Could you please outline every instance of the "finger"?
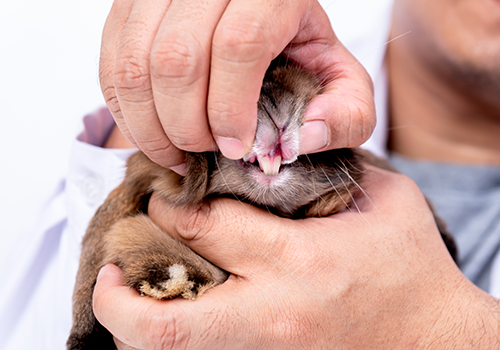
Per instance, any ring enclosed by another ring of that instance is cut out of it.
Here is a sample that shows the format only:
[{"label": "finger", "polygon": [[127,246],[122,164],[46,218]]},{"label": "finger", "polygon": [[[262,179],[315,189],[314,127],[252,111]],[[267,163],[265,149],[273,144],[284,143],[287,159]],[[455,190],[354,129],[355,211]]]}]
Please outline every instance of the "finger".
[{"label": "finger", "polygon": [[229,0],[202,2],[195,0],[174,0],[163,19],[153,45],[151,56],[151,68],[153,92],[159,119],[171,142],[175,144],[178,148],[186,151],[197,152],[207,151],[216,148],[208,123],[206,108],[210,62],[211,44],[213,32]]},{"label": "finger", "polygon": [[[240,276],[247,275],[249,270],[253,273],[263,270],[269,270],[269,266],[274,266],[283,252],[292,240],[291,238],[297,230],[297,225],[292,226],[287,225],[291,220],[278,217],[256,207],[230,199],[219,199],[193,207],[176,207],[164,201],[161,197],[153,195],[148,208],[148,214],[164,231],[187,245],[192,249],[216,265],[232,273]],[[300,240],[305,239],[304,234]]]},{"label": "finger", "polygon": [[[112,294],[116,294],[128,299],[136,301],[135,297],[139,294],[137,292],[123,284],[122,273],[120,269],[114,265],[105,265],[100,271],[98,275],[96,284],[93,295],[93,310],[95,315],[99,322],[107,328],[113,334],[114,338],[118,340],[117,345],[121,345],[125,343],[136,346],[137,344],[130,343],[129,332],[122,332],[122,328],[121,324],[123,318],[115,313],[111,312],[105,312],[109,310],[105,307],[109,306],[108,295]],[[107,325],[116,325],[113,329],[109,329]],[[128,304],[132,306],[133,302]]]},{"label": "finger", "polygon": [[289,45],[285,48],[284,52],[289,58],[317,76],[321,81],[323,88],[323,93],[315,98],[310,102],[306,111],[304,128],[302,128],[301,153],[309,153],[337,148],[358,146],[368,139],[375,127],[376,117],[373,96],[373,88],[371,80],[368,74],[361,64],[347,50],[338,40],[329,23],[328,17],[317,2],[313,2],[303,21],[302,29]]},{"label": "finger", "polygon": [[144,319],[146,315],[141,315],[141,311],[145,308],[158,309],[159,300],[149,298],[141,298],[136,290],[124,285],[122,277],[122,272],[116,265],[106,265],[99,272],[93,295],[93,310],[96,317],[101,324],[112,333],[115,340],[115,344],[123,349],[131,348],[144,349],[150,349],[149,345],[145,346],[145,341],[148,337],[149,325]]},{"label": "finger", "polygon": [[150,73],[150,56],[154,38],[171,1],[153,0],[146,2],[135,2],[133,6],[117,48],[114,75],[114,84],[122,115],[135,142],[146,155],[155,162],[166,167],[174,166],[183,163],[183,154],[168,139],[158,118],[152,88]]},{"label": "finger", "polygon": [[212,51],[212,62],[208,100],[208,114],[210,126],[219,148],[226,157],[236,159],[243,157],[251,148],[255,134],[257,118],[257,104],[264,75],[270,63],[294,37],[298,31],[302,16],[306,11],[309,1],[291,2],[282,2],[263,0],[249,1],[233,0],[229,4],[214,33]]},{"label": "finger", "polygon": [[131,0],[116,0],[113,4],[104,26],[102,38],[99,67],[99,73],[100,85],[106,104],[119,128],[128,141],[136,145],[124,119],[117,97],[113,79],[115,60],[115,56],[119,41],[131,10],[133,1]]},{"label": "finger", "polygon": [[[342,47],[338,49],[338,53],[331,53],[336,56],[324,60],[326,66],[330,67],[329,71],[324,73],[324,78],[327,82],[323,89],[323,93],[315,97],[309,104],[306,110],[304,127],[302,131],[302,153],[309,153],[339,148],[359,146],[369,138],[374,129],[376,122],[376,116],[372,83],[368,74],[349,52]],[[326,126],[326,130],[317,128],[324,125]],[[337,47],[343,46],[338,42]],[[340,64],[336,59],[341,59]]]},{"label": "finger", "polygon": [[[93,300],[94,314],[101,324],[112,333],[117,342],[118,346],[126,346],[144,350],[153,349],[192,349],[207,348],[220,349],[224,348],[234,349],[237,345],[231,337],[235,327],[241,327],[245,317],[242,311],[237,311],[235,305],[241,304],[241,298],[236,291],[240,289],[236,278],[231,278],[222,285],[212,289],[194,303],[190,300],[178,299],[162,301],[147,297],[140,297],[138,293],[122,283],[122,271],[114,265],[106,265],[100,271],[94,291]],[[241,334],[238,341],[242,341]]]},{"label": "finger", "polygon": [[[278,217],[266,211],[248,204],[230,199],[220,198],[197,206],[185,207],[174,206],[166,201],[160,196],[153,194],[148,207],[148,214],[165,232],[184,243],[199,254],[223,269],[239,276],[247,276],[251,273],[261,273],[283,260],[281,256],[283,252],[297,251],[304,250],[313,241],[318,241],[315,233],[316,224],[312,224],[310,220],[292,220]],[[349,212],[358,216],[356,223],[364,224],[378,219],[377,210],[371,200],[370,186],[356,198],[356,209]],[[373,173],[366,177],[380,179],[379,169],[374,168]],[[389,173],[389,177],[396,177],[400,175]]]}]

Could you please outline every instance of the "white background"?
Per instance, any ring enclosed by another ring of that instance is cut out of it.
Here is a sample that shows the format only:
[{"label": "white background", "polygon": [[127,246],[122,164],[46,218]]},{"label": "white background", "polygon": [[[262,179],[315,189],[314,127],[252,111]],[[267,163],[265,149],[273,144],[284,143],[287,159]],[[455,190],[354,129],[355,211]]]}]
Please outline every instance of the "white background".
[{"label": "white background", "polygon": [[102,105],[103,101],[98,83],[98,61],[101,31],[106,17],[112,4],[112,0],[88,0],[82,1],[60,0],[1,0],[0,6],[0,262],[17,237],[35,224],[38,210],[66,170],[70,144],[80,127],[80,120],[83,115]]},{"label": "white background", "polygon": [[[16,238],[36,224],[37,214],[53,188],[66,171],[70,143],[80,129],[81,117],[104,104],[98,83],[98,60],[101,34],[105,19],[112,4],[112,0],[10,0],[3,0],[0,5],[0,265]],[[366,38],[381,22],[380,15],[392,0],[323,0],[322,3],[327,10],[338,36],[345,41],[361,61],[369,67],[368,61],[373,52],[382,52],[383,48],[378,40],[374,45],[366,44]]]}]

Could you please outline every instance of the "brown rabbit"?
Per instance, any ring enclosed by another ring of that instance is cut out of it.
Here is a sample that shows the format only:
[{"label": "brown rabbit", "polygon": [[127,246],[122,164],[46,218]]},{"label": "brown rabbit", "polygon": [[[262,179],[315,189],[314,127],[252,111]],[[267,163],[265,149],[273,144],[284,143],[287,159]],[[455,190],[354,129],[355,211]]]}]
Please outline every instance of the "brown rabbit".
[{"label": "brown rabbit", "polygon": [[[387,169],[393,170],[385,161],[359,149],[340,149],[298,157],[300,132],[307,103],[321,91],[321,85],[315,77],[293,64],[282,65],[279,58],[274,61],[266,74],[258,103],[258,126],[252,151],[241,160],[229,160],[217,152],[186,153],[187,175],[183,177],[150,161],[142,152],[135,153],[128,161],[125,179],[109,196],[94,216],[83,239],[80,263],[73,299],[73,326],[67,344],[68,349],[115,349],[111,334],[96,320],[92,310],[92,295],[99,269],[110,262],[122,268],[125,283],[145,295],[160,299],[167,299],[179,296],[190,299],[198,297],[208,289],[224,282],[229,275],[169,236],[151,221],[147,215],[147,204],[153,191],[175,206],[197,203],[215,197],[232,197],[264,208],[280,216],[295,218],[329,215],[350,206],[353,193],[359,190],[364,171],[364,164],[370,164]],[[438,218],[438,226],[452,255],[456,256],[455,244]]]}]

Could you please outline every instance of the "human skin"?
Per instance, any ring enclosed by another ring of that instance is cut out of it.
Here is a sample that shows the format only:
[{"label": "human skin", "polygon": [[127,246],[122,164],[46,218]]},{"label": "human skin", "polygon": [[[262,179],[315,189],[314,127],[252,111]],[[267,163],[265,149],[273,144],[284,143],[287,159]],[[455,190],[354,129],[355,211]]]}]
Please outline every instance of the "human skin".
[{"label": "human skin", "polygon": [[414,159],[475,164],[500,164],[500,70],[500,1],[496,0],[418,0],[396,0],[394,10],[392,37],[411,31],[408,35],[391,43],[388,50],[388,64],[390,93],[391,149],[403,155]]},{"label": "human skin", "polygon": [[[210,291],[198,301],[175,300],[164,302],[138,297],[137,293],[122,285],[118,268],[109,265],[101,271],[94,296],[95,313],[99,320],[115,335],[120,350],[127,344],[140,348],[271,349],[292,348],[335,349],[496,349],[500,343],[500,310],[498,301],[471,284],[452,263],[440,240],[427,208],[414,184],[404,177],[371,169],[363,185],[372,202],[358,197],[361,213],[346,212],[327,218],[292,221],[274,217],[260,210],[226,199],[216,200],[201,208],[168,211],[154,198],[149,213],[166,231],[233,274],[226,283]],[[456,28],[461,22],[447,21],[447,14],[438,11],[462,11],[473,3],[462,1],[457,8],[450,8],[460,2],[448,0],[439,2],[397,1],[393,33],[412,27],[411,41],[397,40],[389,51],[392,124],[404,130],[415,123],[426,132],[419,134],[401,134],[391,139],[393,150],[417,158],[467,162],[496,163],[498,137],[495,101],[492,97],[495,85],[483,80],[480,87],[463,75],[453,80],[461,65],[454,63],[454,74],[446,74],[444,58],[483,59],[483,54],[467,57],[465,49],[459,50],[462,41],[470,47],[495,34],[495,21],[472,21],[486,2],[475,2],[480,7],[465,9],[471,23],[490,25],[488,34],[469,40]],[[425,44],[413,41],[427,40],[425,30],[436,31],[436,37]],[[412,47],[395,48],[399,43],[418,45],[419,51],[411,51]],[[457,42],[447,42],[449,33],[460,36]],[[492,6],[480,16],[496,16]],[[434,152],[425,145],[434,144]],[[477,67],[490,67],[492,62]],[[449,30],[441,30],[446,22]],[[462,87],[452,88],[455,83]]]},{"label": "human skin", "polygon": [[277,217],[264,210],[230,199],[218,199],[196,207],[174,209],[153,196],[149,214],[164,230],[232,274],[227,282],[209,291],[195,302],[182,299],[163,301],[140,297],[138,293],[123,284],[120,270],[111,264],[101,270],[94,294],[94,311],[97,318],[115,337],[119,349],[126,349],[125,344],[141,349],[443,349],[459,348],[492,349],[500,345],[500,302],[477,288],[463,276],[450,257],[441,239],[424,198],[414,183],[404,176],[370,168],[362,185],[370,197],[362,195],[356,198],[360,211],[345,211],[330,217],[292,220]]},{"label": "human skin", "polygon": [[358,146],[370,136],[375,124],[375,116],[372,84],[365,70],[335,37],[327,16],[316,0],[290,1],[272,0],[232,0],[209,1],[189,0],[155,1],[115,0],[103,32],[100,66],[101,87],[107,104],[119,128],[129,141],[136,145],[154,161],[182,173],[183,151],[206,151],[218,147],[225,156],[234,159],[240,158],[250,150],[256,130],[257,102],[264,74],[271,60],[282,52],[289,58],[315,74],[325,82],[324,93],[309,104],[302,136],[303,152],[307,153],[341,147]]},{"label": "human skin", "polygon": [[[332,349],[450,349],[473,345],[475,349],[493,349],[500,344],[500,302],[479,289],[463,276],[450,257],[440,237],[426,202],[415,184],[406,177],[370,167],[362,184],[367,196],[361,194],[355,198],[359,211],[346,211],[327,218],[292,220],[277,217],[263,210],[229,199],[217,199],[197,207],[175,208],[153,195],[148,214],[167,232],[232,274],[227,282],[209,291],[195,302],[179,299],[163,301],[140,297],[138,293],[123,284],[120,269],[110,264],[100,271],[94,294],[94,311],[97,318],[114,335],[118,350],[125,350],[131,346],[141,349]],[[132,147],[116,127],[105,145],[112,148]]]}]

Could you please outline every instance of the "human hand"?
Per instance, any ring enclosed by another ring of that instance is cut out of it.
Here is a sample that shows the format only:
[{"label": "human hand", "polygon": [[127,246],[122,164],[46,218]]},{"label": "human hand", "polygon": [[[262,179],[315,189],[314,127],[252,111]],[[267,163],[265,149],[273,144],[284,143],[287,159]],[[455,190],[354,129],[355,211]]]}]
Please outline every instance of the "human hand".
[{"label": "human hand", "polygon": [[372,85],[367,73],[335,37],[327,16],[316,0],[296,1],[259,0],[245,1],[153,1],[115,0],[104,29],[100,65],[101,86],[107,105],[124,135],[155,162],[167,168],[183,164],[183,151],[201,152],[218,147],[227,158],[239,159],[250,150],[255,135],[258,99],[264,74],[271,60],[283,51],[287,57],[317,75],[325,84],[324,94],[312,100],[306,114],[306,121],[325,121],[306,124],[303,130],[303,152],[307,153],[323,150],[361,145],[370,135],[375,125],[375,118]]},{"label": "human hand", "polygon": [[168,232],[217,265],[232,273],[225,283],[209,291],[195,302],[182,299],[163,301],[140,297],[137,292],[123,285],[119,268],[109,265],[101,271],[94,293],[94,312],[99,321],[115,336],[119,350],[127,344],[142,349],[350,349],[441,349],[474,342],[478,350],[497,343],[499,311],[496,302],[465,279],[453,262],[440,237],[424,198],[414,183],[402,176],[371,168],[362,184],[369,197],[362,195],[355,199],[361,211],[346,211],[329,217],[292,220],[276,217],[263,210],[228,199],[217,199],[196,208],[173,209],[154,197],[149,209],[150,216]]}]

